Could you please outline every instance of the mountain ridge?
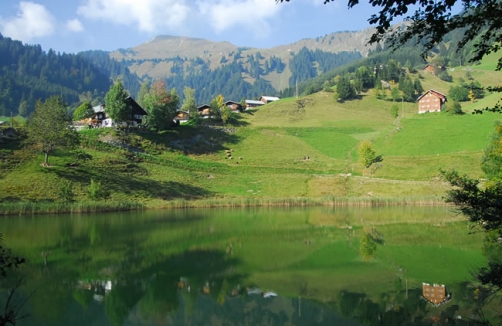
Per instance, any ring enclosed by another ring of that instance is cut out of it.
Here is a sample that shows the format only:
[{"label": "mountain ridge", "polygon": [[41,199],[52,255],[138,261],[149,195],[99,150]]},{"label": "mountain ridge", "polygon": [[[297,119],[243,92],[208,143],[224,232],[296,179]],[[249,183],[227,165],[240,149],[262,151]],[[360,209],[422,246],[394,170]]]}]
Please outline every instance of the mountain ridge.
[{"label": "mountain ridge", "polygon": [[[265,73],[259,77],[270,83],[277,91],[289,86],[288,81],[292,75],[290,67],[290,59],[304,48],[314,51],[316,50],[336,54],[343,52],[358,52],[364,57],[377,46],[367,44],[370,37],[374,32],[374,27],[357,31],[340,31],[313,38],[304,38],[292,43],[266,48],[243,47],[235,45],[227,41],[213,41],[201,38],[169,35],[159,35],[148,41],[133,47],[110,52],[110,57],[119,61],[123,60],[127,63],[129,70],[140,78],[153,80],[168,78],[181,72],[177,67],[177,59],[181,59],[183,68],[188,69],[187,60],[200,59],[207,64],[209,69],[213,71],[224,66],[227,62],[238,61],[243,67],[242,78],[252,84],[256,78],[247,73],[246,70],[252,69],[250,62],[256,57]],[[284,67],[281,72],[273,72],[267,73],[266,60],[282,60]]]}]

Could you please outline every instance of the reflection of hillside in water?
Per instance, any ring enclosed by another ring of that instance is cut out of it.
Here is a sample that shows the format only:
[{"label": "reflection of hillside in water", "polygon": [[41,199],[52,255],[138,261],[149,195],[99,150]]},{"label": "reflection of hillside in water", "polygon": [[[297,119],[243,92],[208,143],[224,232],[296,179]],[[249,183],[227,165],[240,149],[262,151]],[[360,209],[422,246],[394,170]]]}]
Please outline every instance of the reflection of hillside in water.
[{"label": "reflection of hillside in water", "polygon": [[[469,245],[456,249],[463,240],[452,235],[465,234],[464,227],[433,228],[434,238],[455,239],[453,243],[433,242],[430,246],[412,247],[414,231],[420,236],[431,228],[422,223],[416,227],[391,226],[377,228],[385,235],[385,247],[379,248],[376,260],[369,262],[360,262],[358,241],[362,228],[357,221],[377,221],[384,215],[393,220],[405,214],[416,214],[418,219],[444,216],[434,210],[385,209],[371,210],[328,210],[322,208],[292,210],[280,209],[163,211],[81,217],[48,217],[4,219],[0,226],[10,237],[9,245],[23,253],[29,262],[21,269],[26,281],[23,291],[27,294],[33,293],[27,305],[32,316],[18,325],[297,325],[430,325],[434,322],[462,326],[474,315],[482,294],[469,284],[452,284],[442,279],[453,272],[446,254],[456,253],[459,258],[477,257]],[[433,307],[421,299],[422,289],[416,288],[424,282],[445,282],[453,300],[440,307]],[[277,291],[278,297],[265,298],[260,294],[248,294],[247,287],[260,286],[266,291]],[[424,262],[418,258],[433,254],[436,268],[414,271]],[[406,291],[405,279],[409,279],[411,288]],[[398,268],[403,263],[407,269]]]}]

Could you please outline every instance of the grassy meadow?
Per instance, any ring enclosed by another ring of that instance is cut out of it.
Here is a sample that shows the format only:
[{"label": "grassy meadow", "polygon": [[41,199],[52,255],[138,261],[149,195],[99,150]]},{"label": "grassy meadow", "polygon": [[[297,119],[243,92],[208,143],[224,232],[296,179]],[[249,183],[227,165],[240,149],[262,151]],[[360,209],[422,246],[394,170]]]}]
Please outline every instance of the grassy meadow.
[{"label": "grassy meadow", "polygon": [[[22,149],[20,143],[4,141],[0,145],[0,202],[60,202],[61,187],[71,181],[75,202],[93,204],[88,194],[91,180],[99,182],[108,194],[101,199],[106,203],[132,202],[147,208],[230,205],[235,206],[257,205],[355,204],[396,203],[440,203],[447,186],[438,176],[440,169],[456,169],[473,177],[482,177],[480,161],[490,139],[494,123],[502,117],[496,113],[470,114],[473,110],[493,105],[500,98],[499,94],[491,94],[473,103],[462,103],[465,115],[451,116],[444,113],[417,114],[417,103],[397,102],[401,110],[397,119],[391,116],[392,101],[376,99],[371,89],[354,99],[340,103],[335,101],[332,93],[322,92],[309,96],[306,107],[299,107],[295,98],[288,98],[239,114],[227,130],[187,125],[159,134],[145,132],[125,134],[103,129],[82,131],[82,151],[91,155],[93,160],[81,161],[66,151],[59,151],[49,157],[50,167],[41,167],[42,157]],[[488,64],[483,62],[477,66],[456,68],[449,71],[455,81],[447,83],[430,74],[420,72],[413,76],[421,80],[424,89],[432,88],[447,94],[450,87],[465,77],[467,71],[483,85],[500,84],[502,73],[489,70]],[[363,140],[370,140],[382,161],[365,170],[358,161],[357,146]],[[127,145],[126,149],[104,143],[108,139]],[[134,155],[129,148],[142,152]]]}]

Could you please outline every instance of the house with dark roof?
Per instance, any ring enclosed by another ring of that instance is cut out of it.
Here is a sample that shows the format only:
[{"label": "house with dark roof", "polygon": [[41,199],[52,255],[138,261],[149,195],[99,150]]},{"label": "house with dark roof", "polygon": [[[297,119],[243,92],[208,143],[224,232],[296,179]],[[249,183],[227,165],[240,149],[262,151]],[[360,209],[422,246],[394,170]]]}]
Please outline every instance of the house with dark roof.
[{"label": "house with dark roof", "polygon": [[130,96],[125,99],[126,104],[131,107],[131,114],[130,118],[126,121],[113,121],[108,115],[106,111],[106,105],[102,104],[94,107],[93,108],[95,115],[90,118],[90,122],[92,126],[101,127],[112,127],[116,126],[131,127],[139,127],[143,122],[148,113]]},{"label": "house with dark roof", "polygon": [[244,109],[248,109],[258,107],[264,105],[265,103],[261,102],[263,101],[251,100],[245,100],[246,108]]},{"label": "house with dark roof", "polygon": [[223,104],[233,112],[241,112],[242,110],[242,105],[240,103],[232,101],[227,101]]},{"label": "house with dark roof", "polygon": [[211,108],[210,105],[206,104],[205,104],[198,107],[197,106],[197,111],[200,117],[205,118],[209,118],[210,116],[210,112]]},{"label": "house with dark roof", "polygon": [[190,114],[188,113],[190,112],[178,110],[180,111],[176,111],[175,116],[172,120],[176,123],[184,123],[189,121],[190,117]]},{"label": "house with dark roof", "polygon": [[446,95],[442,93],[432,89],[430,89],[418,97],[417,99],[419,107],[418,113],[437,112],[441,112],[447,100]]}]

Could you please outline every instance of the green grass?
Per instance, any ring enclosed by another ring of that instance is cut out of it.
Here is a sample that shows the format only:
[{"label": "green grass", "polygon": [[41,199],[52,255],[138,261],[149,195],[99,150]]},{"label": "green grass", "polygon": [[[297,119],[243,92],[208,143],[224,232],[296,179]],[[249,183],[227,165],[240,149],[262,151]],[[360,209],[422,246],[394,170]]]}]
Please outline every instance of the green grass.
[{"label": "green grass", "polygon": [[451,116],[441,113],[426,113],[428,114],[416,115],[401,122],[401,126],[376,141],[375,148],[378,152],[385,156],[418,156],[437,155],[472,152],[480,151],[487,146],[490,136],[494,130],[494,122],[501,119],[500,114],[490,113],[486,113],[479,115],[466,114],[458,116]]},{"label": "green grass", "polygon": [[[338,103],[333,98],[333,94],[322,92],[309,96],[310,102],[303,109],[298,107],[295,98],[287,98],[241,114],[229,133],[203,127],[187,125],[159,134],[146,132],[122,134],[109,129],[83,130],[83,150],[92,155],[93,160],[73,166],[75,159],[65,151],[59,151],[50,156],[51,167],[40,167],[41,157],[20,151],[20,142],[2,143],[0,167],[0,201],[58,201],[59,188],[66,180],[73,183],[75,198],[78,202],[87,202],[87,189],[91,179],[100,181],[111,193],[109,200],[118,202],[131,201],[150,207],[221,206],[228,200],[230,206],[269,205],[300,203],[337,204],[368,202],[405,202],[439,201],[448,187],[437,178],[439,169],[455,169],[474,177],[483,176],[479,163],[492,133],[494,121],[500,120],[500,115],[491,113],[476,115],[449,116],[445,114],[431,114],[417,115],[417,103],[397,103],[400,107],[400,117],[395,119],[389,114],[393,101],[377,100],[370,89],[357,99]],[[357,150],[361,140],[371,140],[382,161],[370,169],[365,169],[358,163]],[[430,74],[421,73],[424,89],[433,88],[446,93],[467,72],[461,67],[450,72],[454,79],[454,83],[447,83]],[[501,80],[502,73],[479,69],[473,65],[471,75],[485,85]],[[486,98],[463,104],[463,109],[467,112],[494,104],[498,99],[498,94],[487,94]],[[134,154],[99,141],[105,137],[114,138],[140,150],[142,154]]]}]

